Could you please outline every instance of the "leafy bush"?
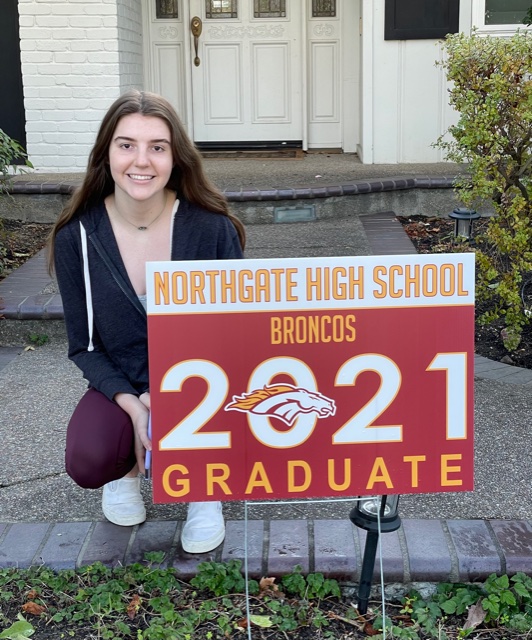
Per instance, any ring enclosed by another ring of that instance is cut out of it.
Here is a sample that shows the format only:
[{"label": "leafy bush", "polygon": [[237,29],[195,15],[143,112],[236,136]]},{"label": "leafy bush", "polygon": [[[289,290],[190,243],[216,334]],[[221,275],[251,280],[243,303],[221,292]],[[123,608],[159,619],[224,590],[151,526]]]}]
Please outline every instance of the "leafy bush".
[{"label": "leafy bush", "polygon": [[532,270],[532,32],[519,32],[510,38],[482,37],[475,33],[470,36],[457,34],[448,37],[444,45],[446,56],[442,64],[452,85],[449,94],[451,105],[459,112],[459,122],[448,130],[450,137],[442,136],[436,145],[445,150],[447,160],[470,164],[470,178],[457,183],[458,196],[467,207],[477,208],[488,200],[492,201],[495,212],[484,236],[478,239],[478,301],[490,301],[490,311],[480,316],[479,322],[488,323],[503,317],[506,327],[504,343],[507,349],[514,350],[519,343],[522,328],[528,321],[521,300],[522,277]]},{"label": "leafy bush", "polygon": [[[0,128],[0,195],[8,193],[12,176],[18,172],[23,172],[25,168],[33,168],[23,147],[16,141],[11,138]],[[23,166],[14,164],[17,161],[23,161]]]},{"label": "leafy bush", "polygon": [[[0,197],[8,194],[11,183],[12,175],[17,172],[21,172],[25,167],[32,168],[32,164],[28,159],[26,152],[20,144],[11,138],[0,128]],[[6,233],[3,227],[2,220],[0,217],[0,275],[4,267],[4,259],[7,254],[6,243]],[[13,164],[16,160],[22,160],[24,163],[24,168]]]}]

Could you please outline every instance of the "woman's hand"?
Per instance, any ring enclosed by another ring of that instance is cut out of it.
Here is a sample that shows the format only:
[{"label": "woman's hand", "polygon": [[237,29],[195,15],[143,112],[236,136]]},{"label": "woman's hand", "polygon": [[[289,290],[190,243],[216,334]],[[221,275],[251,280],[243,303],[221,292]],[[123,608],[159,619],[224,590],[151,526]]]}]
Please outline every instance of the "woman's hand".
[{"label": "woman's hand", "polygon": [[134,433],[134,442],[135,454],[140,473],[145,473],[145,467],[144,463],[146,450],[151,451],[152,447],[151,441],[148,436],[149,402],[149,393],[145,393],[138,397],[131,394],[120,393],[115,395],[114,400],[129,416],[132,422]]},{"label": "woman's hand", "polygon": [[151,408],[150,398],[150,394],[149,391],[145,392],[139,396],[139,399],[149,411]]}]

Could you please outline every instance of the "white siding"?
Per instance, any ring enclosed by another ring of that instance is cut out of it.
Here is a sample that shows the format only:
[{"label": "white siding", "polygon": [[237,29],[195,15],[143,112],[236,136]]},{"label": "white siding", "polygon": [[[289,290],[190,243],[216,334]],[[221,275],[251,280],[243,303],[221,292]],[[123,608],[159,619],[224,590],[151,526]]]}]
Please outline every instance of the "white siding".
[{"label": "white siding", "polygon": [[[449,105],[447,95],[447,84],[444,71],[435,64],[443,55],[437,40],[384,41],[384,0],[363,0],[363,33],[364,45],[368,51],[365,59],[370,61],[371,69],[363,68],[363,101],[362,130],[367,132],[363,138],[360,154],[364,162],[377,164],[394,163],[424,163],[439,162],[443,160],[441,151],[431,147],[457,117]],[[461,3],[460,29],[469,32],[471,23],[470,10]]]}]

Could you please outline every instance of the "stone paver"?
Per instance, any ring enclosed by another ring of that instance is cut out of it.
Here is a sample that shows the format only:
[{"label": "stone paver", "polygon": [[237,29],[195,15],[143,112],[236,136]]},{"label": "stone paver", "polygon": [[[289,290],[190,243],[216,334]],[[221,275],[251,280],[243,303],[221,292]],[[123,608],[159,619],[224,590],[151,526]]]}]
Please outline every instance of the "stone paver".
[{"label": "stone paver", "polygon": [[91,522],[76,522],[74,523],[58,523],[53,526],[41,551],[39,557],[43,564],[56,570],[76,568],[78,558],[82,547],[86,539],[91,526]]},{"label": "stone paver", "polygon": [[459,580],[464,581],[481,581],[494,572],[500,573],[502,568],[498,551],[490,534],[487,524],[483,521],[457,520],[450,520],[447,524],[458,558]]},{"label": "stone paver", "polygon": [[[179,539],[182,521],[149,521],[138,527],[118,527],[107,522],[76,522],[52,524],[34,523],[0,524],[0,567],[25,567],[44,564],[56,570],[71,569],[98,561],[110,566],[146,561],[145,553],[162,551],[165,555],[162,566],[175,567],[181,579],[188,580],[196,574],[198,565],[206,561],[244,560],[244,521],[230,521],[226,522],[226,539],[218,549],[206,554],[188,554],[183,551]],[[384,578],[386,582],[419,581],[482,581],[492,572],[513,574],[521,570],[532,577],[532,523],[525,521],[494,520],[488,521],[403,519],[401,531],[381,534]],[[269,524],[269,537],[264,520],[249,520],[248,525],[248,570],[250,577],[257,579],[265,575],[276,576],[288,573],[298,564],[304,572],[314,571],[349,583],[359,578],[362,563],[366,534],[347,520],[272,520]],[[374,581],[379,580],[379,546],[373,576]]]},{"label": "stone paver", "polygon": [[410,579],[414,581],[438,581],[447,580],[452,571],[452,562],[446,537],[440,520],[429,520],[413,519],[403,521],[403,529],[405,536],[410,572]]},{"label": "stone paver", "polygon": [[338,579],[346,579],[353,580],[357,572],[357,555],[355,543],[355,528],[349,520],[314,520],[314,571],[319,572]]},{"label": "stone paver", "polygon": [[373,214],[370,216],[362,216],[361,219],[373,255],[408,254],[416,254],[417,252],[414,245],[408,236],[403,230],[401,223],[397,221],[393,212],[384,212],[379,214]]},{"label": "stone paver", "polygon": [[0,567],[9,567],[26,568],[32,565],[36,554],[44,540],[50,528],[50,524],[40,523],[17,523],[10,526],[3,540],[0,544]]},{"label": "stone paver", "polygon": [[[263,520],[248,520],[247,527],[247,563],[249,576],[256,579],[263,575],[264,537],[265,524]],[[245,522],[241,521],[230,521],[226,523],[226,538],[224,542],[221,556],[221,560],[225,562],[235,559],[241,560],[244,569],[245,553]]]},{"label": "stone paver", "polygon": [[490,521],[491,525],[504,554],[506,571],[511,574],[522,571],[532,576],[532,527],[527,521]]},{"label": "stone paver", "polygon": [[161,565],[164,567],[168,565],[169,557],[177,543],[177,527],[178,523],[174,521],[149,521],[139,526],[135,534],[134,539],[126,555],[126,564],[135,563],[140,563],[144,561],[147,553],[161,551],[165,553],[165,557]]},{"label": "stone paver", "polygon": [[275,576],[288,573],[298,564],[302,567],[303,572],[308,573],[309,569],[309,547],[308,524],[306,520],[272,520],[270,523],[270,538],[267,563],[268,575]]},{"label": "stone paver", "polygon": [[172,565],[176,570],[180,578],[184,580],[188,580],[194,576],[197,572],[197,568],[200,563],[205,562],[217,561],[219,557],[218,553],[220,548],[214,550],[208,553],[198,554],[189,554],[184,551],[180,543],[178,543]]},{"label": "stone paver", "polygon": [[[395,531],[381,535],[377,549],[375,564],[373,575],[373,580],[378,580],[380,576],[380,555],[382,547],[382,564],[384,579],[387,582],[403,582],[405,575],[405,562],[398,533],[399,532]],[[367,533],[363,529],[358,529],[358,534],[363,557]]]},{"label": "stone paver", "polygon": [[126,551],[131,538],[133,527],[121,527],[105,521],[96,523],[90,537],[87,545],[79,560],[79,566],[91,564],[98,562],[111,566],[116,566],[124,563]]}]

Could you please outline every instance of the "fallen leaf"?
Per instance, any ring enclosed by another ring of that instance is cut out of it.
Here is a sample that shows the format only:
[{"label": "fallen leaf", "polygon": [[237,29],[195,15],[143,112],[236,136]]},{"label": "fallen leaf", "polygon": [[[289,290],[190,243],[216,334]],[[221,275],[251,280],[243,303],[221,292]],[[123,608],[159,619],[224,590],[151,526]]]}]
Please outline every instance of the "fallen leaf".
[{"label": "fallen leaf", "polygon": [[259,585],[260,591],[265,591],[269,590],[278,591],[278,587],[275,583],[275,577],[264,577],[260,579]]},{"label": "fallen leaf", "polygon": [[31,624],[25,620],[21,614],[17,615],[18,620],[9,627],[0,632],[0,639],[6,638],[6,639],[10,640],[14,638],[17,640],[25,640],[34,634],[35,630]]},{"label": "fallen leaf", "polygon": [[370,622],[367,622],[364,626],[363,630],[366,635],[370,636],[374,636],[379,634],[381,632],[376,630]]},{"label": "fallen leaf", "polygon": [[236,626],[240,629],[246,629],[248,625],[248,621],[247,618],[242,618],[242,619],[236,622]]},{"label": "fallen leaf", "polygon": [[24,351],[33,351],[36,349],[32,346],[29,345],[25,347]]},{"label": "fallen leaf", "polygon": [[135,593],[131,599],[131,600],[127,607],[127,614],[130,619],[134,619],[140,607],[141,601],[139,595]]},{"label": "fallen leaf", "polygon": [[481,604],[481,600],[479,599],[476,604],[472,605],[468,608],[468,616],[463,628],[466,629],[473,629],[480,625],[484,620],[487,614],[487,611],[483,609]]},{"label": "fallen leaf", "polygon": [[270,617],[266,616],[265,616],[254,615],[250,616],[250,621],[254,624],[262,628],[268,628],[272,626],[273,624]]},{"label": "fallen leaf", "polygon": [[25,603],[22,607],[22,609],[25,613],[38,616],[42,614],[45,610],[45,607],[36,603],[32,601]]}]

